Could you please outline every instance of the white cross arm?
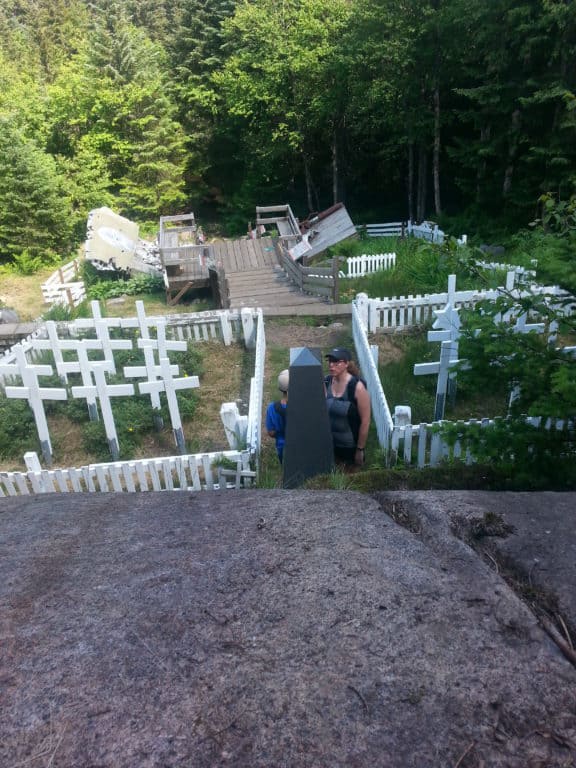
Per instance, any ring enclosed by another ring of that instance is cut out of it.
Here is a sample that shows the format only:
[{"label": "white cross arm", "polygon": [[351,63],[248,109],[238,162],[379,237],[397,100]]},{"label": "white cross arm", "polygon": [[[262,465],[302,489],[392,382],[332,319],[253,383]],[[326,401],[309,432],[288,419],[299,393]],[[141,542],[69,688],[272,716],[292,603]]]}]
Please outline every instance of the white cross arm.
[{"label": "white cross arm", "polygon": [[[134,394],[134,385],[130,384],[120,384],[116,385],[106,385],[106,394],[109,396],[126,396]],[[94,386],[72,386],[72,394],[74,397],[83,398],[95,397],[99,395],[98,387]]]},{"label": "white cross arm", "polygon": [[448,341],[452,340],[453,333],[448,330],[434,330],[428,332],[427,336],[428,342],[439,342]]},{"label": "white cross arm", "polygon": [[[62,350],[69,350],[76,351],[80,346],[84,346],[84,348],[94,350],[102,350],[102,343],[100,339],[87,338],[82,340],[76,339],[58,339],[57,341],[58,347]],[[53,342],[49,339],[35,339],[30,342],[34,349],[49,350],[53,348]]]},{"label": "white cross arm", "polygon": [[[57,363],[57,370],[58,374],[71,373],[79,373],[82,369],[81,365],[79,361],[71,361],[67,362]],[[103,370],[110,373],[114,373],[114,365],[112,361],[100,360],[95,362],[102,366]],[[88,366],[90,370],[90,366],[90,361],[88,361]]]},{"label": "white cross arm", "polygon": [[[67,400],[67,392],[65,389],[53,388],[39,388],[36,391],[41,399],[46,400]],[[5,393],[8,398],[12,398],[29,399],[31,396],[31,387],[19,387],[7,386],[5,389]]]},{"label": "white cross arm", "polygon": [[101,320],[105,322],[108,327],[123,327],[122,319],[117,317],[108,317],[104,318],[100,316],[93,318],[79,318],[73,321],[73,325],[74,329],[90,329],[95,328],[97,322]]},{"label": "white cross arm", "polygon": [[[197,376],[188,377],[175,379],[171,379],[171,387],[175,390],[182,390],[199,387],[200,386],[199,377]],[[137,383],[141,394],[149,394],[155,392],[157,393],[166,391],[165,385],[165,381],[163,379],[153,382],[150,381]]]},{"label": "white cross arm", "polygon": [[[21,367],[17,364],[0,364],[0,374],[7,376],[21,375]],[[49,376],[53,374],[53,369],[51,365],[34,365],[33,367],[34,373],[38,376]]]},{"label": "white cross arm", "polygon": [[[413,371],[414,375],[422,375],[435,374],[439,373],[440,369],[440,361],[428,363],[416,364],[415,363]],[[451,360],[447,363],[450,368],[463,361],[457,360]]]},{"label": "white cross arm", "polygon": [[[167,351],[186,351],[188,346],[186,341],[166,340],[163,345]],[[137,342],[139,349],[145,349],[147,348],[155,350],[158,348],[159,344],[157,339],[138,338]]]},{"label": "white cross arm", "polygon": [[[147,378],[149,375],[149,371],[147,367],[143,366],[128,366],[123,369],[125,378],[138,377]],[[179,372],[179,365],[170,365],[170,372],[172,376],[178,376]],[[162,372],[161,367],[158,365],[154,365],[152,369],[153,374],[160,378]]]}]

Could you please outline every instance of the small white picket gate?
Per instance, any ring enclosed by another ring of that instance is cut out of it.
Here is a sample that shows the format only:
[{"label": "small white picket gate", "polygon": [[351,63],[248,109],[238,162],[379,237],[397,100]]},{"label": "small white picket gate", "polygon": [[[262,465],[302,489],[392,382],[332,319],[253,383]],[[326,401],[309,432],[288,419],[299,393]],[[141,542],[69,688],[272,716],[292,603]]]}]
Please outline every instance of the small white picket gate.
[{"label": "small white picket gate", "polygon": [[79,278],[80,270],[80,263],[78,259],[75,259],[70,262],[58,268],[41,286],[44,302],[51,305],[61,305],[71,307],[77,307],[86,297],[86,292],[84,282]]},{"label": "small white picket gate", "polygon": [[[391,237],[398,238],[408,235],[419,239],[423,239],[433,243],[440,244],[444,243],[446,235],[434,222],[423,221],[419,224],[415,224],[411,221],[405,222],[393,222],[368,224],[356,227],[358,231],[364,231],[367,236],[373,238]],[[466,245],[467,241],[467,235],[463,234],[457,241],[459,245]]]},{"label": "small white picket gate", "polygon": [[354,257],[350,257],[346,259],[346,271],[339,271],[339,278],[354,278],[372,274],[379,271],[391,269],[396,266],[396,253],[381,253],[379,254],[364,254]]}]

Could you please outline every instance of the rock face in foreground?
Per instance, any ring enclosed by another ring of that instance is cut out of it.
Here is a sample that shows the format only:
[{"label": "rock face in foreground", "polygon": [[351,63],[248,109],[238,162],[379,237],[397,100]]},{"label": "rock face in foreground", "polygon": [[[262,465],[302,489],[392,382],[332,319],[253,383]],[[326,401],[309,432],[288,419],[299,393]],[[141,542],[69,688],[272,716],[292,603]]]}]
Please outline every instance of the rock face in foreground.
[{"label": "rock face in foreground", "polygon": [[[382,494],[376,499],[349,492],[233,491],[218,493],[66,494],[0,499],[0,609],[2,637],[0,765],[83,766],[251,766],[328,768],[481,766],[517,768],[572,765],[576,759],[576,671],[500,576],[451,532],[448,504],[430,495]],[[412,530],[397,524],[384,510],[401,505]]]}]

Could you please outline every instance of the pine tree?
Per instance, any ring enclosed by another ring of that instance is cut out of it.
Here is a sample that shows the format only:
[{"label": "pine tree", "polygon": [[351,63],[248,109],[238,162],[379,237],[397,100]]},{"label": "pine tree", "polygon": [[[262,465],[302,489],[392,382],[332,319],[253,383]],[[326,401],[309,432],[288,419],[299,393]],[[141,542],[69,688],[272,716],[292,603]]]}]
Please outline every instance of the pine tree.
[{"label": "pine tree", "polygon": [[0,119],[0,209],[2,213],[0,220],[0,258],[8,260],[25,254],[31,258],[40,260],[52,258],[55,252],[60,252],[71,245],[71,225],[61,179],[58,174],[54,160],[28,139],[6,119]]}]

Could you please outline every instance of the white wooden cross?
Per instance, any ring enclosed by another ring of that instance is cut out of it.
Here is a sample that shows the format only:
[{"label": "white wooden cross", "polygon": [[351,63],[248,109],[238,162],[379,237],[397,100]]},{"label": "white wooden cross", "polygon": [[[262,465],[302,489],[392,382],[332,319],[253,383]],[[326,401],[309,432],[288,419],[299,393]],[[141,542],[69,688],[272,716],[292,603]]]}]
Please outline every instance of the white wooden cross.
[{"label": "white wooden cross", "polygon": [[[165,331],[166,325],[164,319],[157,319],[157,339],[150,338],[148,324],[142,323],[141,330],[143,337],[138,339],[138,347],[143,350],[145,359],[145,366],[124,366],[124,374],[126,378],[136,377],[145,378],[152,382],[162,377],[161,368],[155,361],[155,351],[158,351],[159,360],[167,358],[169,351],[187,351],[187,341],[167,341]],[[156,413],[155,415],[156,425],[159,430],[163,428],[162,420],[159,414],[161,407],[159,392],[153,388],[150,392],[151,404]],[[171,365],[171,376],[178,376],[179,370],[178,365]],[[141,309],[143,312],[143,305],[140,301]]]},{"label": "white wooden cross", "polygon": [[19,375],[22,380],[22,386],[5,386],[5,395],[10,398],[18,398],[27,400],[34,414],[39,439],[46,464],[50,466],[52,462],[52,449],[46,417],[43,405],[43,400],[67,400],[67,394],[66,389],[50,387],[41,387],[38,380],[38,376],[47,376],[52,375],[53,369],[51,365],[36,365],[28,363],[23,345],[17,344],[12,348],[16,358],[16,364],[0,364],[0,374],[7,376]]},{"label": "white wooden cross", "polygon": [[[512,329],[516,333],[530,333],[532,332],[540,334],[544,332],[545,327],[545,323],[527,323],[527,313],[523,313],[516,318],[515,324]],[[520,387],[518,383],[513,383],[509,398],[508,407],[510,409],[514,401],[518,399],[520,395]]]},{"label": "white wooden cross", "polygon": [[453,398],[455,397],[455,373],[448,370],[458,363],[458,353],[461,322],[459,314],[460,309],[455,307],[456,275],[449,275],[448,281],[447,302],[443,309],[433,311],[436,318],[433,324],[433,330],[429,331],[427,337],[430,342],[441,342],[441,352],[439,361],[431,363],[416,364],[413,369],[414,375],[427,375],[438,374],[435,406],[434,420],[440,420],[444,417],[446,396],[448,390]]},{"label": "white wooden cross", "polygon": [[118,441],[110,399],[114,396],[121,396],[134,395],[134,384],[123,384],[111,385],[106,382],[105,371],[107,365],[106,361],[90,363],[95,381],[95,385],[77,386],[72,386],[72,396],[79,398],[99,398],[105,430],[112,457],[115,461],[119,459],[119,450]]},{"label": "white wooden cross", "polygon": [[126,328],[135,328],[139,329],[141,338],[150,338],[150,334],[149,331],[150,327],[156,326],[159,318],[155,317],[147,317],[143,301],[139,300],[135,302],[137,317],[123,318],[120,321],[121,327]]},{"label": "white wooden cross", "polygon": [[166,393],[167,400],[176,444],[178,447],[180,454],[186,454],[186,449],[179,409],[176,395],[176,391],[185,389],[194,388],[199,386],[199,380],[198,376],[185,377],[181,378],[172,378],[172,370],[168,358],[165,357],[160,359],[160,365],[161,379],[154,381],[139,382],[138,386],[141,394],[148,394],[164,392]]},{"label": "white wooden cross", "polygon": [[101,337],[94,339],[62,339],[58,337],[57,324],[53,321],[46,321],[46,328],[49,339],[33,339],[29,342],[32,348],[51,351],[59,374],[64,382],[67,383],[67,373],[81,372],[80,362],[65,362],[61,352],[70,351],[77,353],[80,348],[87,350],[104,350],[104,359],[107,364],[107,369],[115,374],[115,367],[113,355],[113,349],[132,349],[132,341],[123,339],[112,340],[107,332]]},{"label": "white wooden cross", "polygon": [[527,323],[527,313],[523,313],[523,314],[517,317],[515,324],[513,327],[513,331],[517,333],[527,333],[534,332],[539,334],[544,332],[545,327],[545,323]]},{"label": "white wooden cross", "polygon": [[91,301],[91,306],[93,317],[92,319],[79,319],[74,322],[74,327],[79,328],[95,328],[97,339],[86,339],[92,346],[88,348],[103,350],[104,355],[104,359],[112,364],[114,372],[116,372],[115,367],[113,351],[117,349],[122,350],[128,350],[132,349],[132,341],[129,339],[112,339],[110,336],[110,328],[115,327],[121,327],[123,321],[119,318],[103,318],[101,311],[99,301]]},{"label": "white wooden cross", "polygon": [[[460,309],[454,307],[450,300],[442,310],[435,310],[436,319],[433,324],[433,330],[429,331],[427,336],[429,342],[437,342],[452,341],[451,353],[451,360],[458,360],[458,355],[459,345],[458,341],[461,334],[460,330],[461,322],[459,314]],[[454,404],[456,396],[456,373],[454,372],[448,376],[447,383],[447,393],[452,404]]]},{"label": "white wooden cross", "polygon": [[[62,349],[58,336],[56,323],[53,321],[46,321],[45,326],[48,335],[48,339],[31,339],[30,342],[33,349],[50,350],[52,354],[57,367],[59,363],[63,362]],[[61,377],[63,382],[67,384],[67,379],[65,375]]]},{"label": "white wooden cross", "polygon": [[[450,372],[449,374],[450,369],[460,362],[457,358],[457,342],[449,341],[442,341],[441,346],[440,360],[436,362],[417,364],[414,367],[414,375],[438,374],[435,405],[434,422],[444,418],[446,394]],[[456,345],[456,351],[453,349]]]},{"label": "white wooden cross", "polygon": [[[84,339],[86,340],[74,340],[69,348],[75,351],[78,359],[75,361],[61,362],[57,364],[58,373],[65,376],[69,373],[81,373],[82,385],[88,388],[94,386],[93,375],[93,369],[95,365],[99,365],[104,370],[109,373],[115,373],[114,363],[108,360],[98,361],[91,361],[88,357],[88,349],[93,349],[93,340]],[[95,421],[99,420],[96,398],[95,394],[87,394],[86,398],[88,407],[89,417],[91,421]]]}]

